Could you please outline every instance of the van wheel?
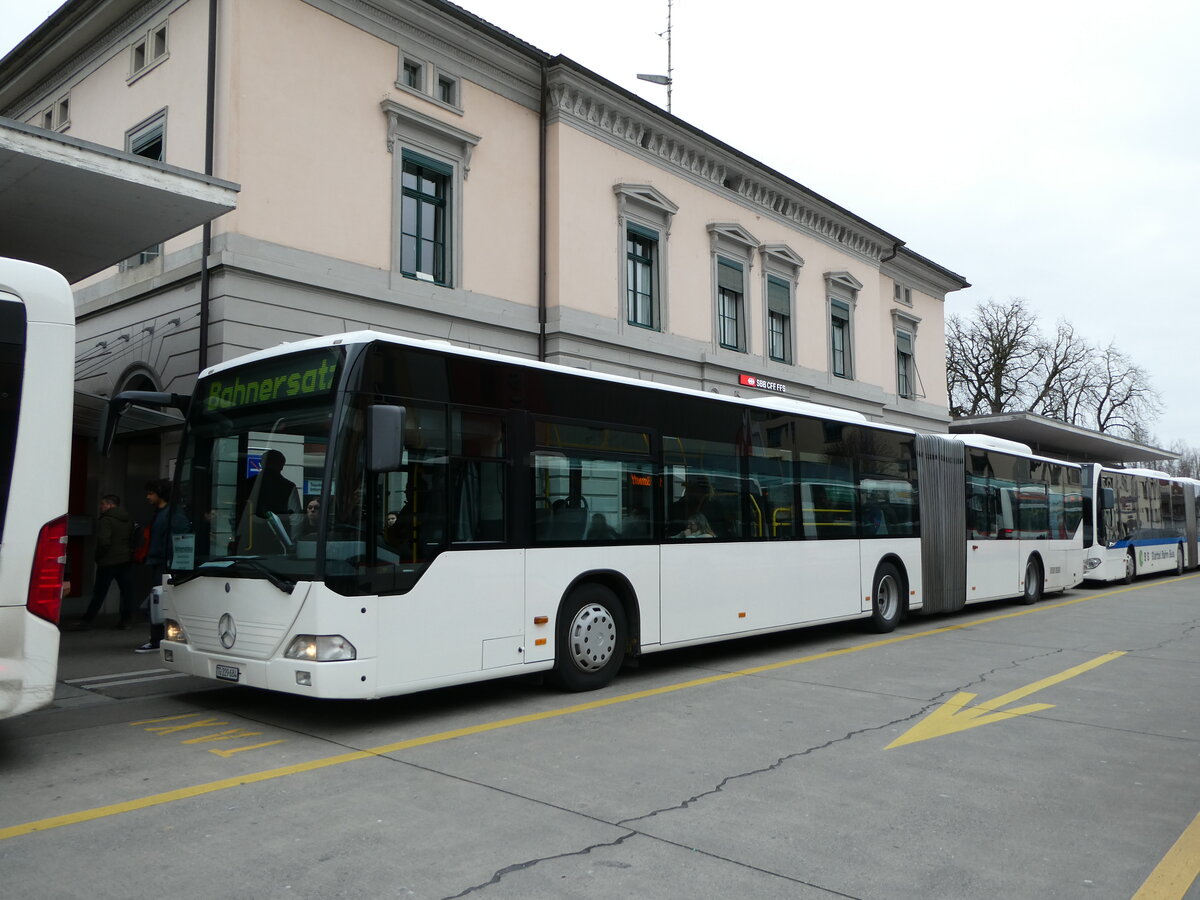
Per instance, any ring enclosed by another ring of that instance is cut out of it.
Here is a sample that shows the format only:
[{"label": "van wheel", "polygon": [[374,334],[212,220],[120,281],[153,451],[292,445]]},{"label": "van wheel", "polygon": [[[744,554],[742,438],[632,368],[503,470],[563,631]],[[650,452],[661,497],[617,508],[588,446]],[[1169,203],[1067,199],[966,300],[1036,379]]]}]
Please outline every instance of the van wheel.
[{"label": "van wheel", "polygon": [[872,595],[872,615],[867,621],[867,630],[876,633],[887,633],[893,631],[899,623],[903,610],[904,582],[898,569],[892,563],[884,562],[878,566],[873,580]]},{"label": "van wheel", "polygon": [[598,689],[610,683],[620,668],[625,654],[628,632],[624,610],[615,594],[607,588],[596,584],[586,584],[574,591],[565,601],[558,616],[555,656],[556,661],[551,680],[563,690],[577,692]]},{"label": "van wheel", "polygon": [[1035,603],[1041,598],[1043,589],[1043,580],[1041,567],[1037,560],[1031,557],[1028,561],[1025,573],[1023,593],[1019,602],[1024,605],[1030,605]]},{"label": "van wheel", "polygon": [[1125,584],[1131,584],[1136,576],[1136,562],[1133,554],[1134,552],[1131,547],[1125,557],[1125,570],[1123,578],[1120,580]]}]

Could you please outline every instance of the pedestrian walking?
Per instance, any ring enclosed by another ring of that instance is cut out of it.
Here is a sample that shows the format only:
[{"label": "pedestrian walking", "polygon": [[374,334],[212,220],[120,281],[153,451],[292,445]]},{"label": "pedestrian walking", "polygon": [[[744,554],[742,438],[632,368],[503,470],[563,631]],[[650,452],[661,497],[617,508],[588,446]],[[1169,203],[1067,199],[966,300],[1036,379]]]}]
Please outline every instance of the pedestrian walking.
[{"label": "pedestrian walking", "polygon": [[[170,521],[169,517],[170,483],[160,478],[146,483],[146,498],[152,509],[153,516],[149,528],[149,537],[145,565],[149,592],[153,592],[155,588],[161,589],[162,580],[166,570],[170,545]],[[150,603],[151,619],[149,641],[134,650],[139,653],[157,652],[165,631],[163,624],[154,622],[153,598],[147,594]]]},{"label": "pedestrian walking", "polygon": [[136,603],[132,567],[132,548],[133,522],[128,512],[121,507],[120,498],[114,494],[106,494],[100,498],[97,521],[95,558],[96,570],[93,593],[89,606],[75,627],[83,631],[90,628],[101,608],[113,583],[117,584],[120,597],[120,605],[117,628],[126,628],[132,619]]}]

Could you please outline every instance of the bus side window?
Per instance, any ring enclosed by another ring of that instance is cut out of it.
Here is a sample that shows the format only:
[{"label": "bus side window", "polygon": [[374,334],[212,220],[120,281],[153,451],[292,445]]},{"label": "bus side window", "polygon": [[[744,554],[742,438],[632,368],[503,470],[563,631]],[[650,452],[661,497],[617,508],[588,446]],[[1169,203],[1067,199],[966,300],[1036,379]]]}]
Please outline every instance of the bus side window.
[{"label": "bus side window", "polygon": [[582,541],[585,535],[588,513],[588,502],[582,492],[582,465],[580,460],[568,458],[563,452],[539,452],[534,454],[534,502],[535,538],[544,541]]},{"label": "bus side window", "polygon": [[507,502],[506,479],[507,474],[505,422],[501,417],[467,411],[451,410],[451,446],[452,464],[450,484],[451,539],[456,542],[497,542],[507,539],[505,513]]}]

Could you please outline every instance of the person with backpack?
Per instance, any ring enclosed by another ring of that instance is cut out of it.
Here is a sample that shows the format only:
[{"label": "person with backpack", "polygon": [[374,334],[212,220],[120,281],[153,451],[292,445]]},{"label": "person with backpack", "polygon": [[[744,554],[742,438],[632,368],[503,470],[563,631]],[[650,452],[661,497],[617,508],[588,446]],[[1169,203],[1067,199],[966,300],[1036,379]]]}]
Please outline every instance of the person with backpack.
[{"label": "person with backpack", "polygon": [[71,626],[78,630],[90,629],[106,598],[114,580],[119,588],[120,606],[117,628],[127,628],[135,609],[135,594],[131,568],[132,552],[131,543],[134,527],[128,512],[121,507],[119,496],[106,493],[100,500],[97,520],[95,557],[96,573],[91,601],[83,616]]}]

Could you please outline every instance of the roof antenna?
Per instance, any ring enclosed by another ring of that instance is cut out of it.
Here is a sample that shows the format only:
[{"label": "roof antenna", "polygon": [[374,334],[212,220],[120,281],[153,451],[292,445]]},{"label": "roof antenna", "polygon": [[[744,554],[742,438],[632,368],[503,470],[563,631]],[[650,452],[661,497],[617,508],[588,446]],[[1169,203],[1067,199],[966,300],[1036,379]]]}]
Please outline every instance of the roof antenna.
[{"label": "roof antenna", "polygon": [[638,79],[665,86],[667,90],[667,110],[670,114],[672,110],[672,92],[673,78],[672,55],[672,12],[673,0],[667,0],[667,27],[665,31],[657,33],[659,37],[665,37],[667,44],[667,74],[637,74]]}]

